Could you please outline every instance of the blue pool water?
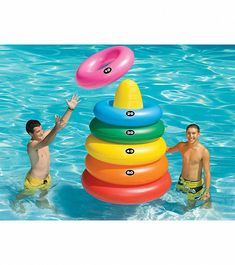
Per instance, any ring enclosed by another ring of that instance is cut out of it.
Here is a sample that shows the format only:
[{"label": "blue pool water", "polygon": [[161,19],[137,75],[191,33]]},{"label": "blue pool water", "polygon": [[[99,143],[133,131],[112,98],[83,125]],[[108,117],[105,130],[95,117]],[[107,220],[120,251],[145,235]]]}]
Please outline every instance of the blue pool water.
[{"label": "blue pool water", "polygon": [[[135,62],[130,71],[123,77],[107,87],[89,91],[82,89],[77,86],[74,78],[75,72],[79,64],[92,54],[109,46],[103,45],[8,45],[0,47],[0,220],[142,220],[235,220],[235,179],[234,160],[235,132],[234,128],[235,114],[235,46],[207,46],[173,45],[167,46],[145,45],[128,45],[135,53]],[[208,209],[197,207],[188,211],[182,210],[186,203],[185,196],[175,191],[175,187],[181,168],[181,156],[176,153],[167,155],[169,160],[169,169],[173,181],[170,191],[160,199],[140,205],[115,205],[99,201],[87,194],[81,184],[81,175],[84,169],[84,160],[86,153],[84,145],[85,140],[89,133],[88,125],[93,116],[93,106],[100,100],[113,96],[118,85],[122,79],[132,79],[138,83],[143,95],[156,99],[163,110],[163,120],[166,126],[164,138],[169,146],[185,140],[185,127],[190,123],[198,123],[201,128],[200,140],[209,150],[211,154],[211,185],[212,207]],[[79,94],[81,100],[67,127],[60,132],[50,148],[51,152],[51,173],[55,185],[48,194],[48,201],[55,206],[56,211],[37,207],[35,197],[24,199],[23,204],[25,208],[25,213],[18,213],[12,210],[11,203],[18,192],[22,189],[25,175],[30,166],[26,151],[26,147],[29,137],[25,130],[25,122],[30,119],[37,119],[41,121],[45,129],[53,127],[55,114],[62,115],[66,108],[65,99],[69,99],[73,93]]]}]

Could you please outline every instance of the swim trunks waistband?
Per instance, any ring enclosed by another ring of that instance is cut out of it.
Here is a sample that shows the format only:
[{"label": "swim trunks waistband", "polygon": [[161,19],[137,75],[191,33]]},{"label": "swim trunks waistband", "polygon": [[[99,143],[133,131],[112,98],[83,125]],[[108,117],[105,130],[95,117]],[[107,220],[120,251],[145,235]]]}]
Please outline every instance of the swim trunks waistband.
[{"label": "swim trunks waistband", "polygon": [[51,176],[49,175],[44,179],[38,179],[33,177],[28,173],[26,176],[25,180],[25,184],[24,185],[26,189],[48,189],[50,187],[51,183]]},{"label": "swim trunks waistband", "polygon": [[200,199],[205,190],[204,186],[203,185],[204,183],[202,179],[198,181],[193,181],[182,179],[184,178],[180,175],[178,182],[176,186],[176,189],[183,192],[187,193],[187,196],[189,200],[195,200]]},{"label": "swim trunks waistband", "polygon": [[189,187],[190,188],[196,188],[204,185],[202,184],[204,183],[202,179],[201,179],[197,181],[193,181],[184,179],[184,178],[180,175],[179,179],[178,184],[183,184]]}]

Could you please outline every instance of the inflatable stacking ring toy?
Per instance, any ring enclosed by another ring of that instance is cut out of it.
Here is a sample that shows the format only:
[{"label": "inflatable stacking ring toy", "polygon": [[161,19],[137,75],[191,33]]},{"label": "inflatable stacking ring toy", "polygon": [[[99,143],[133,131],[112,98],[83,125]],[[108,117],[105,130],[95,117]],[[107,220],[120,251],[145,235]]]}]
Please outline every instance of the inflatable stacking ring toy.
[{"label": "inflatable stacking ring toy", "polygon": [[85,161],[87,171],[96,178],[102,181],[113,184],[128,185],[141,185],[149,183],[155,181],[161,177],[167,172],[168,168],[168,161],[166,156],[162,156],[159,160],[149,164],[138,166],[140,165],[132,166],[127,166],[111,164],[100,161],[96,159],[89,155],[87,155]]},{"label": "inflatable stacking ring toy", "polygon": [[128,128],[118,126],[114,126],[100,121],[96,118],[94,118],[90,123],[89,127],[92,134],[96,137],[102,140],[117,143],[124,143],[122,144],[129,143],[137,143],[145,143],[153,141],[162,136],[164,132],[165,128],[163,123],[161,120],[156,123],[153,124],[148,126],[136,127],[126,127]]},{"label": "inflatable stacking ring toy", "polygon": [[159,179],[151,183],[138,186],[127,186],[110,184],[97,179],[90,174],[86,169],[82,176],[82,182],[83,186],[88,193],[98,199],[103,201],[108,202],[115,204],[134,204],[143,203],[159,198],[169,190],[171,183],[171,178],[168,172],[163,176]]},{"label": "inflatable stacking ring toy", "polygon": [[166,144],[163,138],[161,137],[155,141],[149,143],[141,144],[119,144],[107,142],[99,139],[92,135],[89,135],[86,141],[85,145],[88,153],[95,158],[102,161],[113,164],[126,165],[139,165],[144,164],[151,163],[161,158],[165,154],[166,150]]},{"label": "inflatable stacking ring toy", "polygon": [[80,86],[88,89],[92,89],[102,87],[112,83],[124,75],[130,68],[134,62],[134,55],[132,51],[128,47],[122,46],[116,46],[114,47],[108,48],[96,53],[88,58],[81,64],[77,70],[76,74],[76,78],[77,82]]},{"label": "inflatable stacking ring toy", "polygon": [[117,108],[113,107],[113,100],[104,100],[97,103],[94,108],[94,114],[96,118],[105,123],[117,126],[146,126],[155,123],[161,119],[162,113],[161,108],[157,104],[155,100],[148,98],[143,99],[143,104],[144,108],[140,109],[131,109]]}]

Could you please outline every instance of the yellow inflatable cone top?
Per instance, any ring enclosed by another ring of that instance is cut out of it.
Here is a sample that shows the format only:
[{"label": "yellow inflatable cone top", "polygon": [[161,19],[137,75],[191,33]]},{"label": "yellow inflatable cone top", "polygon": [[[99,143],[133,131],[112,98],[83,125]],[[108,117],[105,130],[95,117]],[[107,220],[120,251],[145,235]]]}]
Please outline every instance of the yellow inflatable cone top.
[{"label": "yellow inflatable cone top", "polygon": [[132,80],[123,80],[120,84],[115,94],[114,103],[113,102],[113,107],[119,108],[132,109],[141,109],[143,108],[143,104],[142,97],[140,90],[137,84]]}]

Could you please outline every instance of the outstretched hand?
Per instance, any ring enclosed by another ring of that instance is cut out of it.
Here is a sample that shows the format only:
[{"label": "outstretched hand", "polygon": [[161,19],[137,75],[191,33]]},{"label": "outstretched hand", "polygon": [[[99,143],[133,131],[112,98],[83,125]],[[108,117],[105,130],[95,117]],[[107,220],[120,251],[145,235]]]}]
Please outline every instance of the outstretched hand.
[{"label": "outstretched hand", "polygon": [[66,100],[67,104],[69,108],[69,109],[74,110],[76,108],[76,104],[77,105],[79,101],[79,97],[77,95],[73,95],[70,101]]}]

